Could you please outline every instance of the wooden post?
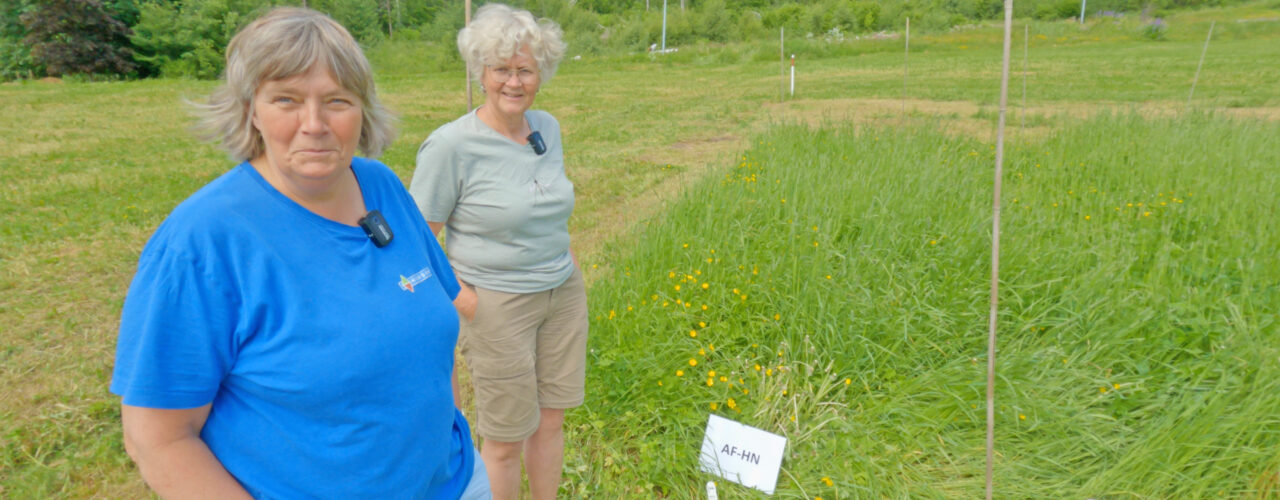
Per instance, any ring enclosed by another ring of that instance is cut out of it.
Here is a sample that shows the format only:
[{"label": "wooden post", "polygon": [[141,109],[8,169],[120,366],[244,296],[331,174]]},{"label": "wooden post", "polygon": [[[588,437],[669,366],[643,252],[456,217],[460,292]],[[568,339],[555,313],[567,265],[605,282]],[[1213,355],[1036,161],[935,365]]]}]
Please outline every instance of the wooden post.
[{"label": "wooden post", "polygon": [[1025,116],[1027,89],[1029,42],[1029,24],[1024,25],[1024,55],[1022,87],[1022,103],[1020,107],[1020,128],[1025,128]]},{"label": "wooden post", "polygon": [[1212,21],[1204,46],[1202,50],[1202,54],[1196,71],[1188,98],[1188,106],[1190,106],[1194,92],[1205,57],[1216,21]]},{"label": "wooden post", "polygon": [[995,364],[998,318],[999,242],[1002,175],[1002,169],[1004,153],[1004,134],[1010,62],[1013,0],[1004,0],[1004,10],[1005,14],[999,120],[997,132],[996,155],[993,196],[992,247],[991,252],[992,264],[990,294],[989,327],[987,361],[986,470],[986,499],[991,500],[993,493],[994,427],[994,397]]},{"label": "wooden post", "polygon": [[908,71],[909,46],[910,30],[910,21],[908,16],[905,25],[904,63],[903,85],[902,96],[902,116],[905,121],[907,115],[906,106],[907,93]]},{"label": "wooden post", "polygon": [[785,28],[780,26],[780,92],[779,96],[780,102],[785,99],[785,88],[786,84],[785,77],[786,60],[785,55]]}]

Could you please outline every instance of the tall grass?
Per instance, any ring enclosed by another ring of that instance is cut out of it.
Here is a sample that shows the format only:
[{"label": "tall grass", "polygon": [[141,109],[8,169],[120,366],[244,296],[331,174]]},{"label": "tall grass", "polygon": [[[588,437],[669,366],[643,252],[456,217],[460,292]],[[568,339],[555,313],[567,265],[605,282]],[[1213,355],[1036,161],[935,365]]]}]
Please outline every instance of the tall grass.
[{"label": "tall grass", "polygon": [[[612,274],[592,288],[591,389],[586,407],[571,418],[570,489],[581,496],[694,498],[707,477],[696,472],[698,443],[709,411],[789,437],[780,498],[974,497],[981,495],[984,435],[985,319],[989,250],[991,146],[926,128],[898,129],[831,127],[779,127],[764,136],[723,176],[703,182],[663,216],[647,222],[635,248],[618,248]],[[997,492],[1010,498],[1087,497],[1187,498],[1274,495],[1280,462],[1280,337],[1276,336],[1280,290],[1280,222],[1275,218],[1279,127],[1200,115],[1160,120],[1125,115],[1100,117],[1068,128],[1044,141],[1011,147],[1006,191],[997,421]],[[721,484],[736,497],[747,491]]]}]

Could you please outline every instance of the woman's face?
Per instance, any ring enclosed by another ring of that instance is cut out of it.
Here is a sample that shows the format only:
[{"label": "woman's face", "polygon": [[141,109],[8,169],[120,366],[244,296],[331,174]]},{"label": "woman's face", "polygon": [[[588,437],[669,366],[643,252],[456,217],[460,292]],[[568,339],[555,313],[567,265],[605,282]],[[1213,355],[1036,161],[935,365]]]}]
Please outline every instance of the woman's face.
[{"label": "woman's face", "polygon": [[349,167],[359,142],[363,117],[361,101],[356,94],[340,85],[325,67],[317,64],[305,73],[282,79],[267,81],[260,85],[254,98],[252,124],[262,135],[265,148],[264,155],[255,160],[266,160],[263,164],[271,175],[281,176],[299,187],[322,188],[342,176]]},{"label": "woman's face", "polygon": [[535,60],[529,54],[527,46],[522,48],[511,58],[496,64],[486,66],[482,75],[482,82],[486,95],[486,105],[499,114],[508,117],[520,116],[531,107],[540,85],[540,74]]}]

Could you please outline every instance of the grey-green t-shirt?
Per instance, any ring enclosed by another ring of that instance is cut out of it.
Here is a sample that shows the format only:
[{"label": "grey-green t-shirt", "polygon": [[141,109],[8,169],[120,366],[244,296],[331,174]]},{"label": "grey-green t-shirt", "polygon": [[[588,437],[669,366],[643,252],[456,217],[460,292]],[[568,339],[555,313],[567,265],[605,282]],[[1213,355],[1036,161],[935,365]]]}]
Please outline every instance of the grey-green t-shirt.
[{"label": "grey-green t-shirt", "polygon": [[574,206],[573,185],[565,175],[559,124],[549,113],[530,110],[524,114],[532,130],[541,133],[547,148],[544,154],[538,156],[530,145],[516,143],[483,123],[473,111],[435,130],[419,148],[410,190],[427,222],[445,222],[447,253],[456,273],[463,281],[483,288],[511,293],[529,293],[556,288],[572,275],[574,266],[569,251],[568,219]]}]

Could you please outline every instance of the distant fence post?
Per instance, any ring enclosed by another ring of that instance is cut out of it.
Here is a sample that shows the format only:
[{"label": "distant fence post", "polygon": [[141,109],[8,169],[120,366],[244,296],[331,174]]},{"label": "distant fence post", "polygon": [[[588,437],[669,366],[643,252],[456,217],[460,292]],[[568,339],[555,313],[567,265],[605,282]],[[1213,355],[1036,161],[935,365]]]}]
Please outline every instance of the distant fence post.
[{"label": "distant fence post", "polygon": [[1029,46],[1029,23],[1024,26],[1024,54],[1022,86],[1022,102],[1020,108],[1020,129],[1025,128],[1025,116],[1027,89],[1028,62]]},{"label": "distant fence post", "polygon": [[1198,79],[1212,35],[1216,21],[1212,21],[1207,37],[1202,50],[1202,54],[1200,58],[1190,91],[1188,98],[1187,105],[1190,107]]},{"label": "distant fence post", "polygon": [[909,43],[910,33],[910,21],[908,16],[905,20],[905,30],[904,59],[903,76],[902,99],[902,116],[905,121],[907,112],[906,109],[908,72]]},{"label": "distant fence post", "polygon": [[1079,23],[1083,26],[1086,9],[1087,1],[1088,0],[1082,0],[1081,10],[1079,19]]},{"label": "distant fence post", "polygon": [[785,53],[785,27],[780,27],[780,91],[779,98],[780,102],[785,99],[785,86],[786,84],[784,75],[786,66]]}]

